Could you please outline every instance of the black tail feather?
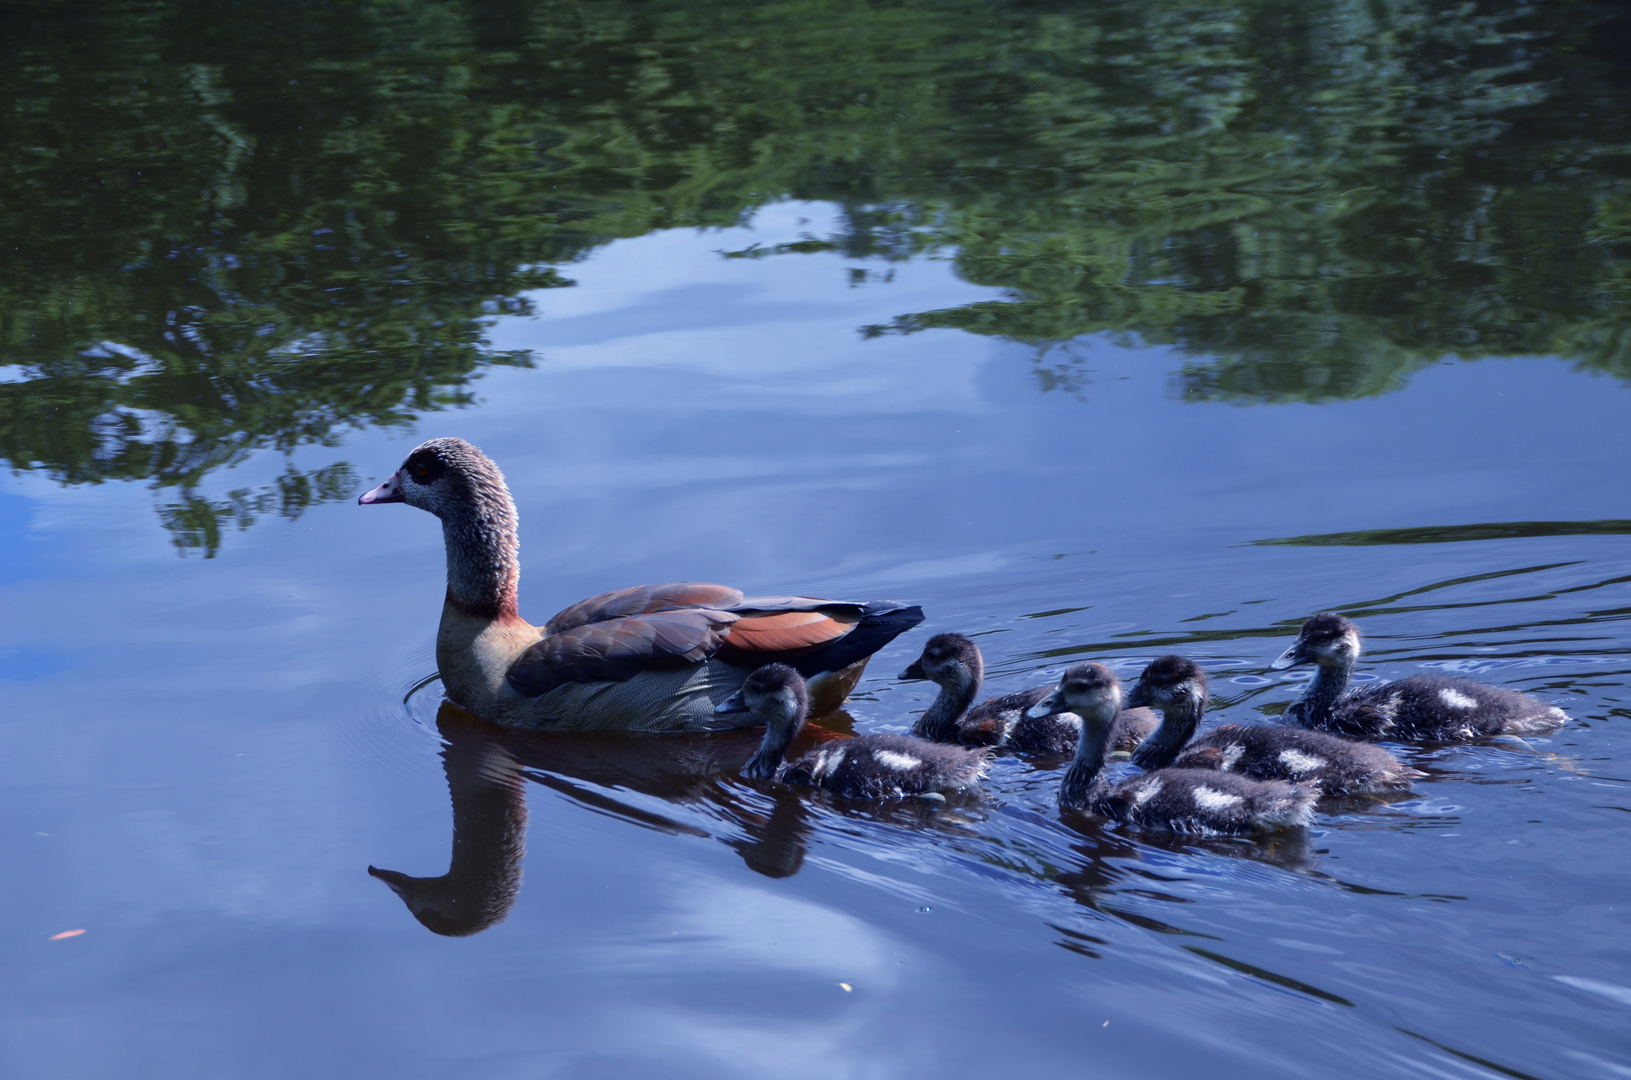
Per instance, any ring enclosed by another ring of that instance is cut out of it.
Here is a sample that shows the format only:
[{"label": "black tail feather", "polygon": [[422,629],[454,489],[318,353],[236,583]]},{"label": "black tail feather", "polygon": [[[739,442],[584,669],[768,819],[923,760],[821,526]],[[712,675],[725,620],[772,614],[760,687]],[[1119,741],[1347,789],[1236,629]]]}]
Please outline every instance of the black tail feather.
[{"label": "black tail feather", "polygon": [[876,601],[868,604],[863,618],[849,633],[827,645],[786,661],[807,679],[825,672],[834,672],[867,658],[901,634],[923,622],[925,617],[920,606],[887,601]]}]

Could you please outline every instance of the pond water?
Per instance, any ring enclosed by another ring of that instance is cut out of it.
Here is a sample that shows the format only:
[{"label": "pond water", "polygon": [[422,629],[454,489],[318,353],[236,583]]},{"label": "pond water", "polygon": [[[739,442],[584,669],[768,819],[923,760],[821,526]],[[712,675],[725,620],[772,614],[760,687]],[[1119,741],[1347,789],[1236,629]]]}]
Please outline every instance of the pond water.
[{"label": "pond water", "polygon": [[[1631,520],[1624,481],[1631,393],[1631,170],[1618,9],[1488,4],[1430,21],[1416,6],[1105,4],[1086,14],[1005,5],[404,5],[219,13],[119,3],[92,17],[43,6],[8,16],[5,224],[0,516],[0,848],[14,884],[0,903],[0,1062],[15,1076],[914,1076],[940,1074],[1631,1077]],[[522,613],[534,620],[619,585],[679,579],[922,603],[928,622],[881,651],[832,730],[905,732],[931,694],[894,678],[937,629],[978,635],[992,694],[1044,682],[1083,657],[1132,675],[1167,651],[1205,664],[1219,721],[1272,721],[1306,676],[1267,667],[1312,611],[1343,610],[1367,631],[1367,676],[1447,670],[1541,695],[1575,718],[1551,737],[1399,752],[1429,775],[1401,797],[1323,803],[1314,828],[1256,840],[1185,842],[1058,813],[1059,767],[1003,756],[979,797],[932,804],[848,804],[734,776],[753,736],[597,739],[503,733],[442,704],[432,652],[445,572],[438,524],[415,509],[352,503],[427,436],[475,441],[505,468],[522,515]],[[458,937],[422,926],[368,867],[415,875],[481,911]]]}]

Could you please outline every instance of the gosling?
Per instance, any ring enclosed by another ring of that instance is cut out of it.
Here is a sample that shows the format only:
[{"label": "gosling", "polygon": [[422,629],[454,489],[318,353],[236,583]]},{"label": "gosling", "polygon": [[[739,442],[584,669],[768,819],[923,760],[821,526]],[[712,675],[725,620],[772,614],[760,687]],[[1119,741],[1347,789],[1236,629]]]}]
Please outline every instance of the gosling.
[{"label": "gosling", "polygon": [[1334,612],[1319,613],[1305,622],[1297,639],[1270,666],[1279,670],[1307,663],[1316,664],[1316,674],[1299,699],[1286,709],[1286,720],[1298,726],[1366,740],[1385,738],[1399,741],[1466,742],[1503,734],[1524,735],[1550,732],[1570,719],[1563,710],[1522,693],[1454,677],[1418,674],[1395,681],[1351,688],[1348,682],[1362,650],[1360,630],[1352,621]]},{"label": "gosling", "polygon": [[[1080,719],[1058,698],[1056,686],[1033,687],[971,706],[979,691],[983,675],[983,657],[975,642],[960,634],[942,633],[929,638],[920,657],[898,676],[903,680],[931,680],[942,689],[914,728],[914,734],[931,741],[976,746],[1008,747],[1033,754],[1061,757],[1073,752],[1080,736]],[[1124,759],[1158,726],[1160,720],[1150,708],[1126,709],[1118,717],[1107,751],[1112,759]],[[1050,702],[1044,711],[1037,706]]]},{"label": "gosling", "polygon": [[1148,772],[1113,786],[1102,774],[1104,750],[1123,700],[1120,685],[1113,673],[1101,664],[1086,664],[1073,669],[1071,692],[1082,720],[1082,732],[1075,758],[1062,781],[1059,799],[1062,810],[1083,810],[1134,827],[1196,835],[1237,835],[1309,825],[1318,790],[1315,786],[1281,781],[1261,781],[1226,772],[1171,768]]},{"label": "gosling", "polygon": [[1408,788],[1413,780],[1426,774],[1404,765],[1383,748],[1320,731],[1265,725],[1226,725],[1192,738],[1205,710],[1207,698],[1206,674],[1198,664],[1178,656],[1165,656],[1148,665],[1128,697],[1129,702],[1152,706],[1163,713],[1163,724],[1134,754],[1134,763],[1147,770],[1167,767],[1215,769],[1261,780],[1288,780],[1315,784],[1328,795],[1383,792]]},{"label": "gosling", "polygon": [[740,771],[749,779],[776,779],[791,785],[814,786],[851,799],[883,799],[959,792],[975,786],[988,770],[987,752],[888,734],[868,735],[830,742],[791,761],[784,761],[786,751],[805,723],[810,703],[804,680],[791,666],[774,662],[751,673],[739,691],[716,707],[716,713],[750,712],[767,722],[766,734],[758,751]]}]

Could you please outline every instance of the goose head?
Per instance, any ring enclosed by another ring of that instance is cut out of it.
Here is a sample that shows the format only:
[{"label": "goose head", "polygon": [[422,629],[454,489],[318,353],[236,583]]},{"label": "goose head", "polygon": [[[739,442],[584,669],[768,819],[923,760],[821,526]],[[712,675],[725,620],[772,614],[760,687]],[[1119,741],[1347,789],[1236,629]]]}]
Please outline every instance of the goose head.
[{"label": "goose head", "polygon": [[431,512],[443,522],[451,598],[471,613],[494,617],[513,613],[519,574],[517,512],[501,470],[480,449],[462,439],[445,437],[428,440],[412,450],[398,471],[357,499],[360,505],[401,502]]},{"label": "goose head", "polygon": [[446,521],[467,516],[514,516],[514,507],[501,470],[481,450],[465,440],[453,437],[442,437],[426,441],[410,452],[400,469],[375,488],[359,496],[358,503],[364,505],[400,502],[423,509]]},{"label": "goose head", "polygon": [[1362,647],[1361,636],[1357,625],[1347,618],[1332,612],[1325,612],[1313,616],[1304,623],[1296,640],[1270,666],[1275,669],[1284,669],[1312,662],[1322,668],[1351,668],[1357,661]]},{"label": "goose head", "polygon": [[503,919],[514,900],[513,893],[496,904],[483,903],[484,897],[470,895],[466,883],[453,880],[451,875],[436,877],[417,877],[369,865],[367,869],[369,875],[382,881],[404,902],[415,919],[436,935],[458,937],[469,936],[482,932]]}]

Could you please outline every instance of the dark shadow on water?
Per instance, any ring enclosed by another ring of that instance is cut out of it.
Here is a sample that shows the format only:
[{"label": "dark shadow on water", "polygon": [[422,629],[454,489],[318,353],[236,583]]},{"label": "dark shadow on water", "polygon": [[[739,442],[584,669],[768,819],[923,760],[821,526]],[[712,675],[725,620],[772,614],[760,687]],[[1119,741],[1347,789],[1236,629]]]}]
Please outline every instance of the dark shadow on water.
[{"label": "dark shadow on water", "polygon": [[799,794],[785,790],[771,795],[772,805],[769,814],[757,815],[747,809],[742,822],[749,832],[747,838],[727,841],[738,853],[749,868],[762,875],[773,878],[787,878],[796,875],[803,865],[810,828],[807,809]]}]

